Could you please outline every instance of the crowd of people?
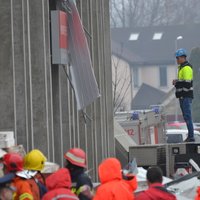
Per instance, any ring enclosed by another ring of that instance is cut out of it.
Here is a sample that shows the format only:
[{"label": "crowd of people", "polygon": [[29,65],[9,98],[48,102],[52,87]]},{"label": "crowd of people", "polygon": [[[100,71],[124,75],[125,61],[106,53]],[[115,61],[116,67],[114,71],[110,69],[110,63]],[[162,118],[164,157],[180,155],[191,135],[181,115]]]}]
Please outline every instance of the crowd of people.
[{"label": "crowd of people", "polygon": [[[137,181],[136,174],[130,172],[125,174],[118,159],[114,158],[108,158],[102,161],[98,167],[98,171],[100,183],[95,189],[91,180],[86,171],[86,154],[81,148],[72,148],[64,154],[65,163],[64,167],[59,169],[55,172],[45,177],[41,172],[45,166],[46,158],[40,150],[36,149],[29,152],[23,157],[19,154],[15,153],[6,153],[1,159],[4,174],[0,179],[0,199],[4,200],[73,200],[126,200],[174,200],[176,199],[175,195],[168,191],[162,184],[162,179],[163,175],[161,169],[158,167],[150,167],[147,171],[146,177],[149,188],[145,191],[138,193],[134,193],[137,188]],[[197,193],[196,200],[200,199],[200,189]]]},{"label": "crowd of people", "polygon": [[[162,180],[163,175],[160,167],[150,167],[147,171],[146,177],[149,188],[145,191],[138,193],[140,194],[134,193],[137,188],[137,183],[136,174],[132,173],[123,174],[120,162],[115,158],[108,158],[102,161],[98,169],[100,184],[97,188],[93,189],[93,184],[89,176],[85,173],[86,165],[86,154],[81,148],[73,148],[64,153],[65,166],[48,176],[44,176],[41,172],[45,166],[46,158],[40,150],[36,149],[29,152],[23,157],[19,154],[15,153],[7,153],[0,159],[3,166],[3,171],[4,175],[0,178],[0,200],[73,200],[134,200],[175,200],[176,196],[163,187]],[[188,130],[188,137],[185,142],[195,142],[191,111],[191,105],[193,97],[193,72],[192,67],[186,59],[187,55],[185,49],[178,49],[176,52],[176,56],[178,67],[178,78],[172,82],[176,89],[176,97],[179,98],[180,105]],[[195,200],[200,200],[200,189],[199,187]]]},{"label": "crowd of people", "polygon": [[91,180],[89,176],[85,173],[86,165],[86,154],[82,149],[78,148],[73,148],[68,151],[64,154],[65,162],[65,166],[50,175],[46,176],[41,172],[45,166],[46,158],[43,153],[39,149],[35,149],[29,152],[23,157],[17,153],[6,153],[1,159],[1,163],[3,166],[3,171],[4,175],[0,179],[0,200],[5,200],[68,200],[72,199],[89,200],[93,198],[93,185]]}]

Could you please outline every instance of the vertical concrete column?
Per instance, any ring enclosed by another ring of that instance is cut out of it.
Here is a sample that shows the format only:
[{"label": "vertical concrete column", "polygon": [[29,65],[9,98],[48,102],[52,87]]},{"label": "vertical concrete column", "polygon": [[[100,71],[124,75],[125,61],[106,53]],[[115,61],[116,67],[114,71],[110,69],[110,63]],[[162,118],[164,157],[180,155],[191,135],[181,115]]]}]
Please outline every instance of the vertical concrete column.
[{"label": "vertical concrete column", "polygon": [[[95,169],[94,162],[95,154],[94,135],[96,131],[93,127],[94,122],[95,118],[94,104],[93,104],[84,109],[84,110],[80,115],[79,119],[80,133],[80,146],[86,150],[88,157],[88,161],[87,161],[89,169],[93,169],[89,171],[91,176],[94,176]],[[92,31],[91,15],[92,11],[91,10],[91,2],[90,0],[86,0],[83,4],[81,1],[79,7],[79,11],[83,24],[87,41],[90,48],[90,53],[91,55],[93,50],[91,45],[93,39],[91,29]]]},{"label": "vertical concrete column", "polygon": [[[70,92],[72,89],[66,74],[65,73],[65,72],[62,67],[60,75],[61,75],[61,82],[62,106],[62,122],[63,140],[63,152],[65,153],[68,149],[72,147],[73,142],[72,141],[73,136],[72,127],[71,123],[72,125],[71,108],[72,110],[71,103]],[[66,72],[69,76],[69,67],[65,67]]]},{"label": "vertical concrete column", "polygon": [[14,109],[14,123],[15,139],[17,144],[23,144],[24,148],[28,151],[29,143],[29,136],[30,128],[28,125],[28,116],[27,93],[27,86],[26,82],[27,78],[27,69],[25,53],[25,22],[24,18],[25,14],[24,10],[25,8],[24,2],[19,0],[15,1],[11,0],[10,12],[11,14],[11,30],[12,38],[11,36],[12,48],[12,57],[13,79],[13,89],[14,103],[13,101]]},{"label": "vertical concrete column", "polygon": [[[103,126],[102,125],[102,121],[103,115],[101,105],[101,100],[100,98],[103,98],[102,94],[101,75],[99,61],[100,63],[100,56],[99,54],[100,46],[99,33],[100,35],[99,28],[99,24],[98,26],[99,18],[99,13],[98,0],[97,2],[96,0],[92,2],[92,16],[91,14],[92,20],[92,34],[93,54],[93,59],[92,61],[94,69],[95,76],[97,80],[98,85],[100,90],[101,97],[96,101],[94,107],[94,116],[93,120],[95,133],[94,137],[95,153],[94,160],[95,158],[95,167],[97,170],[99,162],[106,156],[104,154],[103,156],[103,152],[104,146],[102,140],[102,130]],[[97,174],[96,172],[96,176],[97,178]]]},{"label": "vertical concrete column", "polygon": [[0,12],[0,50],[1,48],[0,55],[0,120],[0,129],[3,130],[14,130],[14,108],[13,83],[13,78],[12,57],[12,44],[11,39],[12,35],[11,28],[10,23],[11,25],[11,10],[10,12],[11,5],[11,1],[3,1],[2,3],[1,1]]},{"label": "vertical concrete column", "polygon": [[[49,14],[48,5],[48,1],[42,0],[35,0],[33,1],[29,0],[27,7],[28,13],[27,13],[29,21],[28,26],[30,37],[30,54],[31,70],[30,85],[32,101],[32,120],[33,124],[32,133],[32,148],[36,148],[40,147],[43,152],[48,153],[47,150],[50,151],[50,147],[49,147],[50,143],[48,142],[49,134],[52,130],[50,130],[49,117],[48,112],[50,108],[51,102],[49,97],[52,94],[47,91],[52,89],[48,85],[48,76],[51,76],[50,67],[50,59],[48,51],[49,49],[49,39],[46,33],[49,32],[49,17],[48,12]],[[44,146],[44,141],[48,141]]]},{"label": "vertical concrete column", "polygon": [[[110,155],[115,155],[114,146],[113,123],[112,96],[112,89],[111,66],[110,40],[109,17],[109,2],[99,1],[93,1],[88,1],[82,4],[82,16],[83,24],[85,28],[89,33],[91,37],[86,33],[91,52],[92,61],[96,78],[99,86],[101,95],[100,99],[96,100],[94,104],[90,106],[88,106],[86,110],[92,120],[91,125],[88,121],[87,125],[88,145],[87,149],[93,150],[88,152],[89,156],[93,157],[93,160],[89,160],[89,167],[97,169],[99,162],[104,158]],[[95,178],[97,178],[97,174],[94,174]],[[104,10],[105,8],[106,5],[106,10]]]},{"label": "vertical concrete column", "polygon": [[53,105],[52,82],[52,73],[50,45],[50,11],[49,2],[51,1],[43,0],[43,23],[45,26],[43,34],[44,38],[44,62],[46,63],[45,68],[45,82],[46,88],[45,92],[46,106],[46,113],[47,133],[47,141],[48,145],[47,146],[48,158],[51,160],[53,160],[55,156],[54,148],[52,148],[53,142],[54,131],[53,116]]},{"label": "vertical concrete column", "polygon": [[110,16],[109,1],[105,0],[103,0],[102,3],[102,11],[104,39],[103,40],[104,52],[103,50],[104,64],[104,69],[105,85],[105,106],[106,132],[106,141],[105,141],[107,144],[108,156],[114,156],[115,154],[115,144],[114,131],[113,112],[113,101],[112,78],[112,74],[111,55],[111,48],[110,29]]},{"label": "vertical concrete column", "polygon": [[[59,155],[56,153],[61,151],[61,132],[60,119],[61,121],[60,114],[60,87],[59,70],[59,66],[57,65],[52,65],[52,86],[53,98],[53,122],[54,126],[53,145],[54,152],[55,156],[56,154]],[[54,158],[54,162],[60,163],[61,160],[59,156],[57,156]]]}]

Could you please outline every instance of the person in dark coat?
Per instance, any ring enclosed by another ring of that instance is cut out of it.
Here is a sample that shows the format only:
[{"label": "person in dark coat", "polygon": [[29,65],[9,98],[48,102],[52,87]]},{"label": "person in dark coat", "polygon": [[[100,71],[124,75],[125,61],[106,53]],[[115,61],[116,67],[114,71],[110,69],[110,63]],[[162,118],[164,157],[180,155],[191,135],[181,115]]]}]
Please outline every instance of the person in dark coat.
[{"label": "person in dark coat", "polygon": [[71,148],[73,149],[69,149],[64,155],[65,160],[66,159],[65,163],[65,167],[69,170],[71,176],[72,184],[72,191],[78,196],[80,200],[89,200],[93,199],[93,185],[91,180],[88,174],[85,172],[86,168],[86,154],[82,149],[78,148]]}]

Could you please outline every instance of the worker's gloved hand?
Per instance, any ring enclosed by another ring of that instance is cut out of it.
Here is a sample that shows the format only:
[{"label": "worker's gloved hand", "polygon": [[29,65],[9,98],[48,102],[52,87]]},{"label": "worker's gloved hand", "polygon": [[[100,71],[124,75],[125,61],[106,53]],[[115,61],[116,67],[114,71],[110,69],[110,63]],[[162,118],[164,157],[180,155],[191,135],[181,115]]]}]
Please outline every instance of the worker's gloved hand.
[{"label": "worker's gloved hand", "polygon": [[130,174],[128,174],[124,175],[123,173],[123,179],[126,180],[132,180],[135,176],[136,175]]},{"label": "worker's gloved hand", "polygon": [[93,192],[92,192],[90,187],[88,185],[84,185],[80,187],[80,193],[87,197],[87,198],[92,199],[93,197]]},{"label": "worker's gloved hand", "polygon": [[174,79],[172,82],[172,86],[173,84],[175,87],[177,80],[178,79]]},{"label": "worker's gloved hand", "polygon": [[136,163],[135,157],[133,160],[128,163],[129,164],[125,166],[122,171],[123,177],[125,180],[131,180],[138,172],[137,165],[137,161]]}]

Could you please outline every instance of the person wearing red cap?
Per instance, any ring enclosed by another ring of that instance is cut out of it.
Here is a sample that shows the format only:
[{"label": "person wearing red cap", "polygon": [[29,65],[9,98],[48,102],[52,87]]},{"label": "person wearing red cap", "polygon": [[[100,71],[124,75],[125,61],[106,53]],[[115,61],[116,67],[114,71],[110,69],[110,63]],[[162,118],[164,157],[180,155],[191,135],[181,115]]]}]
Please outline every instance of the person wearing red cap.
[{"label": "person wearing red cap", "polygon": [[12,174],[14,174],[14,176],[11,183],[11,186],[15,188],[15,191],[13,195],[13,200],[33,200],[33,194],[31,190],[31,188],[27,180],[27,179],[21,177],[17,175],[18,172],[23,171],[23,163],[24,165],[23,157],[16,153],[8,153],[3,156],[4,171],[5,175]]},{"label": "person wearing red cap", "polygon": [[64,155],[65,160],[66,158],[66,162],[65,166],[69,171],[71,176],[72,184],[72,191],[78,196],[80,200],[89,200],[93,198],[93,185],[91,180],[89,176],[85,173],[86,165],[86,155],[84,151],[82,149],[78,148],[71,148],[73,149],[69,149]]}]

